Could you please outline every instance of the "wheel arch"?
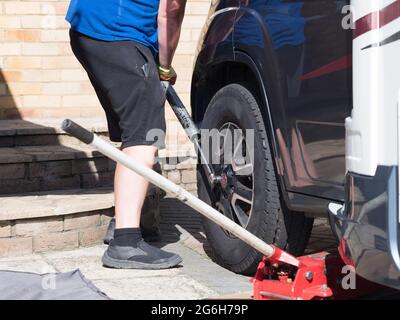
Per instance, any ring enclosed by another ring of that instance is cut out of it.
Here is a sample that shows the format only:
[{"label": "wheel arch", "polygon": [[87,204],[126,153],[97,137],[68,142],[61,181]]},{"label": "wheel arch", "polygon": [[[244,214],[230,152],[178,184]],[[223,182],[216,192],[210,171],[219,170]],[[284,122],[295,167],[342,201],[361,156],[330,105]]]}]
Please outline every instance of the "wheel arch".
[{"label": "wheel arch", "polygon": [[261,74],[252,58],[246,53],[242,51],[234,51],[234,59],[229,59],[210,65],[207,69],[202,72],[201,78],[194,78],[192,85],[191,103],[192,107],[192,114],[195,122],[199,124],[202,120],[209,103],[218,90],[227,85],[234,83],[238,83],[244,85],[254,96],[259,104],[264,122],[267,132],[271,153],[274,159],[274,166],[281,194],[286,205],[291,208],[289,197],[283,178],[280,173],[278,159],[280,159],[279,150],[277,145],[271,111],[268,98],[268,93]]}]

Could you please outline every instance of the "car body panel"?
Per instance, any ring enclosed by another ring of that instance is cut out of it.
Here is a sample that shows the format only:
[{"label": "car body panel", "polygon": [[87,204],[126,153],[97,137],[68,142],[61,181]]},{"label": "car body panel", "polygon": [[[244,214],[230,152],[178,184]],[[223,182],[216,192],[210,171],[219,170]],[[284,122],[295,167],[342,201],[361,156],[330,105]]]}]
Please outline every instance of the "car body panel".
[{"label": "car body panel", "polygon": [[400,289],[400,232],[399,197],[400,122],[400,65],[398,57],[400,56],[400,0],[352,0],[354,12],[353,54],[353,109],[350,117],[346,118],[346,159],[347,181],[345,185],[346,195],[344,206],[329,205],[331,221],[335,231],[341,241],[339,251],[345,263],[354,266],[357,273],[367,279],[388,286]]},{"label": "car body panel", "polygon": [[[233,61],[239,62],[239,52],[246,54],[255,65],[251,66],[260,76],[259,85],[264,88],[266,95],[263,100],[269,106],[263,112],[273,140],[276,162],[280,176],[281,187],[288,206],[294,209],[303,207],[303,198],[310,204],[309,197],[318,197],[327,201],[318,201],[321,205],[313,211],[321,213],[325,212],[329,199],[343,200],[344,162],[344,118],[350,113],[351,87],[351,70],[348,64],[340,70],[319,76],[320,69],[338,60],[348,62],[348,55],[351,50],[351,37],[341,29],[342,9],[349,1],[254,1],[214,1],[199,46],[192,82],[192,113],[196,122],[201,121],[206,103],[198,103],[203,98],[205,102],[210,98],[206,92],[211,84],[204,79],[215,65]],[[326,33],[316,34],[313,29],[327,29]],[[274,22],[267,24],[271,15]],[[251,36],[246,36],[250,29]]]},{"label": "car body panel", "polygon": [[349,172],[347,176],[345,210],[336,215],[331,215],[334,230],[340,239],[339,252],[346,265],[353,266],[358,275],[383,285],[400,289],[399,274],[400,266],[399,244],[400,225],[398,221],[398,166],[378,166],[375,176],[367,176]]},{"label": "car body panel", "polygon": [[248,1],[242,0],[242,5],[239,11],[234,33],[234,49],[247,53],[257,64],[267,93],[273,129],[278,147],[279,157],[278,165],[283,176],[286,190],[329,199],[343,200],[345,167],[345,137],[344,120],[351,112],[351,69],[349,64],[351,52],[351,32],[343,30],[341,24],[343,17],[342,8],[349,2],[320,0],[308,1],[256,0]]},{"label": "car body panel", "polygon": [[[199,46],[192,82],[192,110],[195,121],[200,122],[205,109],[198,100],[209,98],[206,92],[210,84],[204,77],[214,66],[228,62],[240,62],[239,53],[245,53],[255,65],[250,67],[261,77],[257,80],[266,93],[263,98],[268,110],[262,110],[275,147],[276,165],[280,174],[280,180],[288,206],[294,209],[298,206],[295,199],[318,197],[327,201],[318,201],[323,205],[316,211],[323,212],[329,199],[344,201],[345,150],[344,141],[345,136],[344,119],[350,114],[351,104],[351,32],[342,30],[341,23],[344,16],[342,10],[349,1],[325,0],[303,1],[234,0],[234,1],[214,1]],[[300,196],[292,196],[297,192]]]},{"label": "car body panel", "polygon": [[[206,87],[211,85],[205,81],[205,77],[215,65],[234,60],[233,47],[233,30],[236,14],[239,7],[239,0],[224,0],[219,1],[213,1],[209,13],[206,23],[202,31],[197,51],[194,70],[192,78],[191,97],[192,115],[195,122],[201,121],[204,112],[204,108],[200,107],[202,100],[206,99],[205,95],[210,98],[204,91],[208,91]],[[206,100],[205,104],[209,103]]]}]

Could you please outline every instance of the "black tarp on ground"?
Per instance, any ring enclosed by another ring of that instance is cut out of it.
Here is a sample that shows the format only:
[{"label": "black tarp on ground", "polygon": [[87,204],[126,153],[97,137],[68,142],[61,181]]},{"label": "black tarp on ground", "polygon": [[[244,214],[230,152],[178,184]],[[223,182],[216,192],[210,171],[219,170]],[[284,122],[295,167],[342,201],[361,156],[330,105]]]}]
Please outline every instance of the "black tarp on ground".
[{"label": "black tarp on ground", "polygon": [[65,273],[43,274],[42,275],[33,273],[9,271],[0,271],[0,300],[108,300],[110,299],[88,280],[84,277],[80,270],[76,270]]}]

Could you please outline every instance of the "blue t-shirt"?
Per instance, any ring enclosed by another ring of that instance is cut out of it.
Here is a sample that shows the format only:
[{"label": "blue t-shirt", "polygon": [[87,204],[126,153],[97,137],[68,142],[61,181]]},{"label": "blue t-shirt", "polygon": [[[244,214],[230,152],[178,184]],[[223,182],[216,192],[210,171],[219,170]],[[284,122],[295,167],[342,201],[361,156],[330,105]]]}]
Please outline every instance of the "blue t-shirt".
[{"label": "blue t-shirt", "polygon": [[71,24],[71,28],[81,33],[96,39],[107,41],[130,40],[136,41],[147,46],[155,53],[158,51],[157,17],[158,14],[159,0],[71,0],[66,19]]}]

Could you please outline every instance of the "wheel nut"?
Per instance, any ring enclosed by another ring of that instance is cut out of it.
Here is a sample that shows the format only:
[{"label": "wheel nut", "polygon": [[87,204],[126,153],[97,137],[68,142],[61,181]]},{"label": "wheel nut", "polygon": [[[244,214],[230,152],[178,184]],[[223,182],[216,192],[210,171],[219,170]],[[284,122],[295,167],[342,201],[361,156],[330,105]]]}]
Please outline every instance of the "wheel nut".
[{"label": "wheel nut", "polygon": [[313,273],[311,271],[307,271],[305,274],[305,276],[306,280],[311,281],[313,278]]}]

